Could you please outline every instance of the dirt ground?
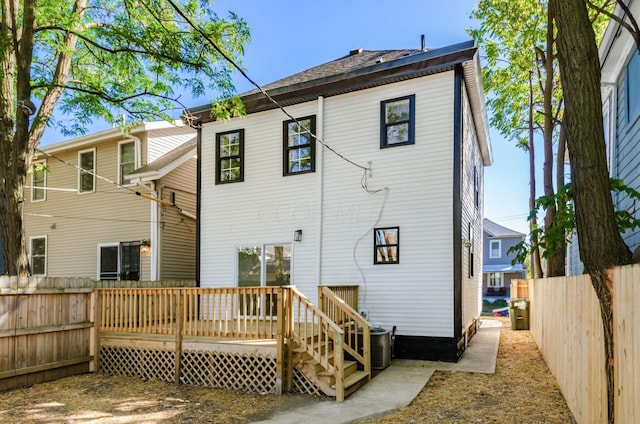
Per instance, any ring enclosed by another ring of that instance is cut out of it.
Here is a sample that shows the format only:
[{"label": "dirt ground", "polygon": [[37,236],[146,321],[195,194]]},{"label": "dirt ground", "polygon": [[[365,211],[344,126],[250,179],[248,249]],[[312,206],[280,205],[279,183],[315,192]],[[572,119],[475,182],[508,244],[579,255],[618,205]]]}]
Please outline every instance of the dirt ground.
[{"label": "dirt ground", "polygon": [[[272,412],[299,406],[309,402],[328,401],[303,395],[252,395],[230,391],[189,387],[125,377],[112,377],[88,374],[41,384],[0,394],[0,423],[97,423],[244,423],[265,418]],[[557,386],[528,331],[511,331],[508,319],[500,318],[503,324],[495,374],[491,375],[459,372],[436,372],[418,396],[409,406],[379,417],[357,421],[358,424],[389,423],[518,423],[526,424],[575,422]]]}]

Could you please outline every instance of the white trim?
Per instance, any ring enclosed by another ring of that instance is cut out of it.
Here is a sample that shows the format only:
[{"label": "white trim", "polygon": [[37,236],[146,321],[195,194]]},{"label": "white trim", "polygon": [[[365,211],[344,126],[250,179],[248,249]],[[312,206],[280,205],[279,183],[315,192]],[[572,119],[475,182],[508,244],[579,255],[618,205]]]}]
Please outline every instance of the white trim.
[{"label": "white trim", "polygon": [[[499,239],[497,240],[489,240],[489,258],[494,259],[503,257],[502,256],[502,252],[501,241],[503,241]],[[493,254],[493,250],[492,245],[494,243],[498,243],[498,254],[496,255]]]},{"label": "white trim", "polygon": [[[30,201],[33,203],[42,202],[47,200],[47,174],[46,169],[47,163],[46,159],[41,160],[33,161],[31,167],[31,190]],[[44,180],[43,186],[40,188],[35,188],[34,181],[35,169],[34,165],[38,164],[44,164],[43,174]],[[42,190],[43,194],[43,199],[34,199],[34,194],[36,190]]]},{"label": "white trim", "polygon": [[140,167],[140,139],[129,138],[118,142],[117,155],[117,173],[118,177],[117,181],[120,186],[126,187],[135,185],[135,182],[124,183],[125,176],[121,175],[121,146],[125,144],[134,144],[134,170]]},{"label": "white trim", "polygon": [[[31,236],[29,239],[29,264],[32,272],[32,276],[47,276],[47,272],[48,242],[48,238],[45,234],[41,236]],[[33,257],[32,252],[33,246],[32,244],[34,239],[45,239],[44,267],[44,274],[39,274],[33,273],[32,261]]]},{"label": "white trim", "polygon": [[101,258],[101,247],[118,247],[117,252],[118,257],[117,258],[117,276],[118,276],[117,280],[119,280],[120,270],[120,248],[119,250],[120,242],[110,242],[106,243],[97,243],[97,280],[101,280],[100,272]]},{"label": "white trim", "polygon": [[[501,272],[489,272],[487,278],[487,287],[490,288],[504,288],[504,274]],[[492,278],[491,280],[492,275],[498,275],[499,277],[499,284],[492,284]]]},{"label": "white trim", "polygon": [[[97,151],[95,147],[91,148],[78,151],[77,157],[78,163],[77,176],[78,174],[77,183],[77,192],[79,195],[92,193],[96,193],[96,183],[97,155]],[[81,191],[81,176],[83,172],[82,164],[81,159],[82,154],[86,153],[91,152],[93,153],[93,170],[88,170],[92,174],[93,182],[93,189],[88,191]]]}]

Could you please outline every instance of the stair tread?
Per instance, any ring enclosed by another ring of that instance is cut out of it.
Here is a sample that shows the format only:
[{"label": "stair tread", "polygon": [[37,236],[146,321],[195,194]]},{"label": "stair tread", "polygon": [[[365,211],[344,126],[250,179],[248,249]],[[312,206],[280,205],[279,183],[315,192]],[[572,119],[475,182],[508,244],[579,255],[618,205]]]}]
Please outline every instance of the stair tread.
[{"label": "stair tread", "polygon": [[[354,373],[345,378],[344,385],[345,388],[348,388],[358,383],[364,379],[369,377],[368,373],[364,371],[358,371]],[[335,388],[335,385],[333,385],[332,388]]]}]

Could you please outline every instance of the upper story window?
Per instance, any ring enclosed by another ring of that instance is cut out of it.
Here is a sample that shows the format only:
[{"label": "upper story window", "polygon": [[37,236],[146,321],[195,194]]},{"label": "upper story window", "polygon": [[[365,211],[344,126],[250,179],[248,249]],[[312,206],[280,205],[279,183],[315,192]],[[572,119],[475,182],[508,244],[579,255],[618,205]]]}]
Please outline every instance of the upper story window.
[{"label": "upper story window", "polygon": [[125,176],[132,173],[136,168],[138,161],[136,145],[136,141],[119,142],[118,163],[119,168],[118,170],[119,174],[118,179],[120,185],[131,185],[131,183]]},{"label": "upper story window", "polygon": [[283,164],[284,164],[283,175],[290,175],[315,171],[315,140],[312,134],[315,134],[315,116],[310,116],[301,118],[296,121],[291,120],[283,122],[284,150],[283,148],[284,157]]},{"label": "upper story window", "polygon": [[47,240],[46,236],[41,236],[39,237],[30,237],[30,262],[31,272],[33,276],[46,276],[46,260]]},{"label": "upper story window", "polygon": [[374,264],[399,264],[399,227],[392,227],[390,228],[378,228],[374,229]]},{"label": "upper story window", "polygon": [[243,182],[243,172],[244,144],[244,130],[239,130],[216,134],[216,150],[217,154],[216,161],[216,184],[238,182]]},{"label": "upper story window", "polygon": [[380,148],[411,144],[414,144],[415,110],[415,95],[408,96],[384,101],[381,102],[381,111]]},{"label": "upper story window", "polygon": [[640,53],[635,49],[633,49],[634,52],[626,68],[626,90],[627,100],[628,122],[633,121],[640,113]]},{"label": "upper story window", "polygon": [[46,200],[46,161],[39,161],[32,164],[31,181],[31,201],[34,202],[42,201]]},{"label": "upper story window", "polygon": [[78,173],[78,192],[81,193],[95,192],[95,183],[96,163],[95,159],[96,155],[95,147],[94,149],[85,150],[78,153],[78,162],[79,166]]},{"label": "upper story window", "polygon": [[490,240],[490,248],[489,257],[492,258],[501,258],[501,240]]}]

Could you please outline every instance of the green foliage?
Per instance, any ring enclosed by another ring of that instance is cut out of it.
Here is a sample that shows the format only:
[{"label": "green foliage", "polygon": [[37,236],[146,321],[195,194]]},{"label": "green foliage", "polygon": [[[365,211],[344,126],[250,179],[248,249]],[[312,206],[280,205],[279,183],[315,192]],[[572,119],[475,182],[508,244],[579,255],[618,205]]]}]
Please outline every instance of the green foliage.
[{"label": "green foliage", "polygon": [[[528,217],[529,221],[541,211],[558,204],[564,203],[565,207],[558,210],[553,223],[545,232],[544,226],[538,226],[532,229],[528,238],[509,249],[508,253],[517,253],[512,263],[525,262],[531,254],[532,245],[531,240],[537,240],[538,247],[543,257],[547,258],[554,252],[563,247],[565,242],[570,242],[571,235],[575,229],[575,212],[573,206],[573,187],[570,183],[565,185],[553,196],[542,196],[536,200],[536,208]],[[630,229],[640,228],[640,220],[628,211],[624,210],[616,210],[615,214],[618,230],[622,233]],[[610,185],[612,193],[621,193],[634,200],[640,201],[640,193],[627,185],[620,179],[610,178]]]},{"label": "green foliage", "polygon": [[[181,95],[187,94],[191,97],[201,96],[208,90],[217,91],[222,99],[232,98],[235,93],[231,80],[231,67],[208,43],[203,35],[189,26],[176,12],[167,0],[96,0],[81,13],[73,11],[73,0],[40,0],[36,14],[37,28],[34,39],[34,62],[31,70],[32,96],[42,100],[54,86],[65,88],[58,105],[64,113],[74,116],[71,123],[56,123],[69,135],[81,133],[96,117],[111,123],[119,123],[125,113],[127,122],[157,119],[171,119],[176,107],[182,109]],[[250,36],[245,20],[232,13],[225,19],[219,17],[210,8],[210,4],[197,0],[174,0],[180,9],[211,39],[229,56],[237,60]],[[73,50],[69,75],[61,81],[54,79],[59,52],[67,50],[62,43],[68,34],[76,35],[78,40]]]}]

